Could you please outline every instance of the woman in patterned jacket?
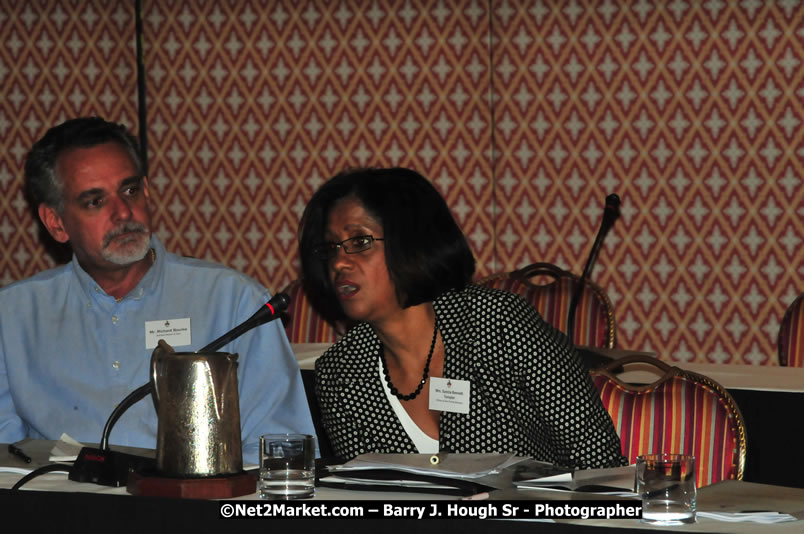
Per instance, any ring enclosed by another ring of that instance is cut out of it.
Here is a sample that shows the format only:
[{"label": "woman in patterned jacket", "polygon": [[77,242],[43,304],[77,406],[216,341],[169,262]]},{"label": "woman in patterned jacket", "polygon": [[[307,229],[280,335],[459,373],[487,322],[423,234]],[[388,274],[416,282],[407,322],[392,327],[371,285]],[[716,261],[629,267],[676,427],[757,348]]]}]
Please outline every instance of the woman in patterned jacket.
[{"label": "woman in patterned jacket", "polygon": [[608,467],[623,464],[620,441],[590,379],[566,336],[545,323],[534,308],[514,294],[472,285],[475,263],[467,242],[440,194],[423,176],[407,168],[349,170],[330,179],[313,196],[304,213],[300,233],[300,251],[305,290],[325,316],[332,320],[348,320],[356,325],[316,362],[316,389],[325,428],[337,456],[347,460],[361,453],[510,452],[570,468]]}]

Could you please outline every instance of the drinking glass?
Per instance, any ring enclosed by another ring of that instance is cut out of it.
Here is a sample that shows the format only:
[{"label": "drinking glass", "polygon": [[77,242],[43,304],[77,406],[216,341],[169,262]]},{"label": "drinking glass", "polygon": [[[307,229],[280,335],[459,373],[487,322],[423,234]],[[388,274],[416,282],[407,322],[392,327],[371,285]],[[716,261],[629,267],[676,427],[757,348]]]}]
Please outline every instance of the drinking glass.
[{"label": "drinking glass", "polygon": [[642,496],[642,521],[660,525],[677,525],[696,522],[696,487],[695,458],[687,455],[673,454],[651,454],[637,457],[636,466],[636,492]]},{"label": "drinking glass", "polygon": [[279,500],[309,498],[314,496],[315,490],[315,436],[302,434],[268,434],[260,437],[260,473],[258,485],[259,498]]}]

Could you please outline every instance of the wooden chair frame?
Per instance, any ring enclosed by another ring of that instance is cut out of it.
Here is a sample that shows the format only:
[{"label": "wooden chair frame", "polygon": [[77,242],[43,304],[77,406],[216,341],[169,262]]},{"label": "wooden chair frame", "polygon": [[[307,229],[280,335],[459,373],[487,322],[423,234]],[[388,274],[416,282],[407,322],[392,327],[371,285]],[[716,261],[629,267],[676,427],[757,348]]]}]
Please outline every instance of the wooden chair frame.
[{"label": "wooden chair frame", "polygon": [[[568,278],[574,281],[576,286],[580,281],[580,277],[553,264],[538,262],[511,272],[496,273],[478,280],[478,285],[487,285],[496,280],[512,278],[522,283],[527,287],[536,291],[543,287],[549,286],[551,284],[536,284],[530,280],[538,276],[545,276],[553,279],[554,283],[562,278]],[[585,291],[589,291],[599,302],[605,311],[607,331],[605,348],[613,349],[616,345],[616,323],[613,305],[604,289],[590,280],[585,280]],[[562,325],[561,330],[566,332],[566,325]]]},{"label": "wooden chair frame", "polygon": [[[713,391],[732,419],[736,431],[737,443],[737,451],[732,465],[736,468],[735,479],[742,480],[744,475],[747,450],[747,443],[745,422],[740,410],[733,398],[726,389],[714,380],[704,375],[672,366],[660,360],[644,355],[632,355],[614,360],[602,367],[589,372],[592,377],[601,376],[612,382],[619,388],[628,392],[639,393],[650,393],[656,390],[663,384],[671,380],[675,377],[680,377],[693,383],[702,385]],[[618,375],[625,365],[642,364],[649,367],[651,371],[660,375],[654,382],[639,385],[623,382]],[[684,452],[682,451],[666,451],[670,452]],[[647,453],[656,451],[643,451]]]},{"label": "wooden chair frame", "polygon": [[804,354],[791,354],[791,347],[789,344],[791,331],[793,328],[793,319],[794,313],[798,318],[798,323],[795,330],[800,336],[801,342],[793,344],[793,349],[804,350],[804,293],[801,293],[791,304],[787,309],[780,324],[777,340],[778,358],[780,366],[787,366],[804,367]]}]

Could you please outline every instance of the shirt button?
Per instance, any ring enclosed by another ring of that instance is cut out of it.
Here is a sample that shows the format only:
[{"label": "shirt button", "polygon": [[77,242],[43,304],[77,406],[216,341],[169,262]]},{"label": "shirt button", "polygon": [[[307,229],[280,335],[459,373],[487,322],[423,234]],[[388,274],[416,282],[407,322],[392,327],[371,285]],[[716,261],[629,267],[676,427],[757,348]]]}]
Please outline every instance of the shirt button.
[{"label": "shirt button", "polygon": [[118,317],[115,315],[114,314],[111,318],[113,324],[117,324],[118,322]]},{"label": "shirt button", "polygon": [[118,361],[114,361],[112,365],[115,370],[119,370],[120,366],[120,362]]}]

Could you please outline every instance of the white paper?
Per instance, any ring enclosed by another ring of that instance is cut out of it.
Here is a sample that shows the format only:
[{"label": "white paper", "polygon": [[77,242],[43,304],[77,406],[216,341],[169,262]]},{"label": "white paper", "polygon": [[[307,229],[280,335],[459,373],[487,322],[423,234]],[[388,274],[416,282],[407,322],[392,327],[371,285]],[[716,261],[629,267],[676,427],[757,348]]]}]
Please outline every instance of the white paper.
[{"label": "white paper", "polygon": [[75,461],[80,451],[84,446],[83,444],[75,440],[65,433],[63,433],[58,441],[51,450],[50,453],[49,461],[54,462]]},{"label": "white paper", "polygon": [[333,475],[329,475],[322,479],[327,482],[343,484],[358,485],[387,486],[412,488],[443,489],[454,490],[454,486],[442,485],[427,481],[420,481],[400,478],[395,480],[357,478],[345,476]]},{"label": "white paper", "polygon": [[[16,467],[6,466],[0,466],[0,473],[8,473],[13,474],[26,475],[32,472],[35,468]],[[66,474],[69,472],[65,469],[64,471],[52,471],[48,473],[62,474]]]},{"label": "white paper", "polygon": [[[360,455],[354,459],[340,466],[331,466],[330,471],[343,476],[350,471],[376,469],[395,470],[423,475],[470,479],[499,473],[507,467],[528,459],[512,454],[461,454],[449,453],[427,454],[379,454],[373,453]],[[439,458],[437,464],[432,461],[433,457]]]},{"label": "white paper", "polygon": [[146,350],[154,349],[161,338],[173,347],[186,346],[191,345],[191,320],[189,317],[152,321],[145,321],[145,328]]},{"label": "white paper", "polygon": [[711,512],[699,511],[695,513],[699,518],[704,518],[726,522],[751,522],[763,524],[770,524],[787,522],[798,520],[793,516],[788,514],[770,511],[766,512]]},{"label": "white paper", "polygon": [[635,465],[621,467],[579,470],[569,473],[518,481],[513,482],[517,488],[546,489],[561,489],[571,491],[584,491],[584,487],[598,486],[602,488],[611,488],[611,491],[601,490],[594,492],[627,496],[634,496]]}]

